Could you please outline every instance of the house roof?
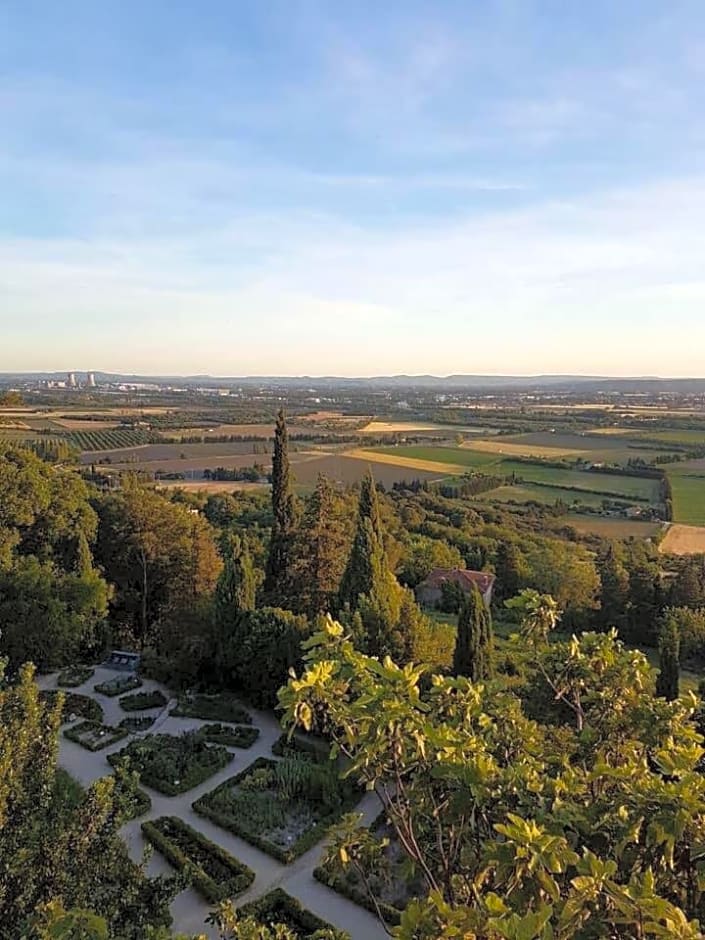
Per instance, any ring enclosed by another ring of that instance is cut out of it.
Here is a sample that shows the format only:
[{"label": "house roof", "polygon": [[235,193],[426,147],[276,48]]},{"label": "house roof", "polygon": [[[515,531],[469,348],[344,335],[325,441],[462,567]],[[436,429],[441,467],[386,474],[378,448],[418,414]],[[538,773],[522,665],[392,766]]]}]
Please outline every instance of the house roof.
[{"label": "house roof", "polygon": [[454,582],[466,591],[470,591],[473,585],[477,587],[480,593],[484,594],[493,586],[495,579],[494,574],[456,568],[435,568],[429,574],[418,586],[439,589],[443,583]]}]

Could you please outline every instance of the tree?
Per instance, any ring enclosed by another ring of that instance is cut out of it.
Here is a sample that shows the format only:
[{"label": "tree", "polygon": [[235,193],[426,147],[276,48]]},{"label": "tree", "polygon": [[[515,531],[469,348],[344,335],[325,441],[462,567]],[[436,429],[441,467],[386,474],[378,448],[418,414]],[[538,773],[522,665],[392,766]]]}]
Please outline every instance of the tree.
[{"label": "tree", "polygon": [[626,637],[630,642],[654,646],[658,643],[659,594],[660,578],[658,569],[653,563],[646,560],[636,560],[629,569],[629,596],[626,631]]},{"label": "tree", "polygon": [[292,544],[296,527],[296,514],[294,496],[291,487],[291,479],[288,452],[288,436],[284,412],[282,408],[278,413],[276,422],[272,463],[272,499],[273,521],[263,589],[264,596],[270,604],[287,606],[290,597],[291,561]]},{"label": "tree", "polygon": [[597,567],[600,580],[599,609],[596,613],[596,622],[603,631],[613,627],[622,635],[626,623],[629,592],[629,579],[626,569],[617,556],[614,546],[610,544],[598,556]]},{"label": "tree", "polygon": [[358,507],[356,528],[350,552],[342,578],[338,598],[338,605],[341,610],[347,605],[352,610],[356,610],[361,595],[369,596],[373,590],[378,569],[388,569],[381,526],[381,519],[377,494],[371,470],[368,470],[361,483]]},{"label": "tree", "polygon": [[231,624],[240,612],[254,609],[255,605],[256,579],[253,565],[246,546],[238,536],[226,536],[223,541],[224,566],[215,588],[215,614],[217,625]]},{"label": "tree", "polygon": [[327,478],[319,473],[315,490],[308,500],[296,538],[293,566],[293,580],[296,609],[310,617],[330,611],[334,608],[346,558],[346,549],[349,543],[349,525],[344,511],[346,507]]},{"label": "tree", "polygon": [[533,647],[537,648],[546,644],[550,632],[555,629],[561,617],[562,612],[553,597],[529,588],[522,591],[517,597],[507,600],[504,606],[508,609],[517,611],[520,616],[522,637],[530,642]]},{"label": "tree", "polygon": [[[375,660],[357,651],[340,625],[328,620],[323,631],[311,639],[304,673],[279,693],[285,723],[291,728],[321,725],[347,763],[346,772],[377,792],[392,830],[395,847],[424,879],[426,891],[409,904],[395,933],[399,940],[434,940],[453,937],[572,940],[577,937],[696,938],[702,935],[697,919],[702,909],[703,888],[697,877],[697,854],[705,836],[705,780],[701,773],[702,739],[693,726],[693,704],[654,697],[654,673],[643,654],[625,649],[614,634],[584,634],[567,642],[528,647],[533,676],[546,684],[548,706],[556,714],[545,723],[528,718],[511,685],[496,682],[476,685],[463,677],[426,677],[424,667]],[[368,836],[346,820],[330,846],[344,866],[364,866]],[[527,653],[524,639],[517,639],[517,652]],[[370,903],[374,907],[377,889],[370,887]]]},{"label": "tree", "polygon": [[495,565],[496,582],[494,592],[495,599],[499,602],[514,596],[519,593],[523,581],[522,570],[522,560],[515,542],[507,540],[503,540],[498,547]]},{"label": "tree", "polygon": [[665,698],[670,701],[677,699],[679,695],[680,645],[678,622],[675,617],[666,615],[662,622],[659,637],[659,653],[660,669],[656,684],[656,694]]},{"label": "tree", "polygon": [[687,607],[693,609],[697,609],[705,606],[705,571],[703,567],[703,560],[698,558],[688,558],[682,565],[672,586],[670,596],[670,605],[676,607]]},{"label": "tree", "polygon": [[490,678],[492,671],[492,631],[489,613],[477,588],[473,586],[470,594],[465,596],[459,613],[456,643],[453,660],[453,670],[455,675],[464,676],[475,682]]}]

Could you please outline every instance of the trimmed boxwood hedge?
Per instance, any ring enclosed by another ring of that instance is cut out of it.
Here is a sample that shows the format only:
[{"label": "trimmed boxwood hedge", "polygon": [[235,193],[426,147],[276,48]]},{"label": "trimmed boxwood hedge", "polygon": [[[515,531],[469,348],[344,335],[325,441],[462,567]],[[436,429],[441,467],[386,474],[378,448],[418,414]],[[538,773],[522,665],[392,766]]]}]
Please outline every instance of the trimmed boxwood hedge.
[{"label": "trimmed boxwood hedge", "polygon": [[[208,902],[216,903],[244,892],[253,882],[255,878],[254,872],[221,847],[210,840],[177,817],[162,817],[156,820],[143,822],[141,827],[145,838],[153,844],[175,868],[182,870],[188,866],[192,877],[193,885]],[[210,855],[215,863],[229,870],[230,876],[224,881],[218,881],[204,869],[198,860],[198,853],[194,856],[189,852],[197,849]]]},{"label": "trimmed boxwood hedge", "polygon": [[243,771],[229,778],[213,790],[205,794],[192,804],[194,811],[248,842],[284,864],[289,864],[318,843],[332,826],[347,812],[351,811],[360,799],[361,794],[357,791],[352,798],[344,801],[336,812],[320,820],[303,834],[300,838],[287,848],[283,848],[248,828],[246,822],[211,806],[210,802],[217,793],[237,785],[257,769],[275,766],[275,762],[265,757],[259,757]]},{"label": "trimmed boxwood hedge", "polygon": [[119,727],[123,728],[132,733],[140,732],[148,730],[154,723],[156,719],[155,717],[147,716],[129,716],[122,719],[119,723]]},{"label": "trimmed boxwood hedge", "polygon": [[[128,733],[127,729],[119,728],[103,725],[99,722],[89,720],[85,720],[64,730],[64,736],[68,739],[78,744],[91,752],[95,752],[103,749],[126,737]],[[90,744],[82,739],[83,732],[92,731],[98,731],[102,730],[107,733],[94,744]]]},{"label": "trimmed boxwood hedge", "polygon": [[[233,755],[224,748],[216,745],[208,745],[195,732],[177,737],[162,734],[150,735],[133,740],[118,752],[107,755],[108,761],[114,768],[126,758],[130,759],[132,768],[138,772],[141,782],[169,796],[174,796],[192,789],[225,767],[233,759]],[[204,764],[197,759],[186,766],[180,771],[179,784],[174,784],[173,777],[167,778],[161,771],[170,765],[169,752],[185,746],[184,739],[188,737],[200,744],[208,756],[208,763]],[[149,758],[146,762],[141,759],[141,755]]]},{"label": "trimmed boxwood hedge", "polygon": [[124,693],[138,688],[143,685],[142,679],[135,675],[128,675],[124,676],[118,676],[110,680],[101,683],[97,683],[94,687],[94,691],[110,697],[115,697]]},{"label": "trimmed boxwood hedge", "polygon": [[73,688],[81,685],[92,677],[95,671],[93,667],[82,665],[75,665],[67,667],[60,672],[57,678],[57,685],[63,687]]},{"label": "trimmed boxwood hedge", "polygon": [[179,698],[177,705],[171,710],[170,715],[176,717],[189,717],[207,720],[230,722],[248,725],[252,724],[252,717],[247,709],[231,695],[224,693],[213,695],[202,693],[197,693],[191,697],[183,696]]},{"label": "trimmed boxwood hedge", "polygon": [[68,721],[71,714],[93,721],[102,722],[104,715],[102,705],[87,695],[70,692],[65,693],[57,690],[47,690],[40,693],[40,699],[54,706],[59,695],[64,695],[64,703],[62,711],[62,722]]},{"label": "trimmed boxwood hedge", "polygon": [[[378,911],[367,893],[362,889],[350,884],[342,877],[330,872],[323,864],[313,870],[313,877],[327,887],[378,916]],[[402,911],[382,901],[378,901],[378,908],[385,922],[390,926],[396,926],[400,923]]]},{"label": "trimmed boxwood hedge", "polygon": [[330,758],[330,745],[325,739],[318,737],[296,733],[289,739],[288,734],[284,733],[273,744],[271,750],[277,756],[282,757],[302,754],[318,763],[327,763]]},{"label": "trimmed boxwood hedge", "polygon": [[350,935],[345,931],[337,929],[304,907],[299,901],[288,894],[281,888],[276,888],[262,897],[238,908],[238,915],[243,918],[250,917],[267,927],[277,923],[283,923],[295,932],[300,940],[309,940],[317,931],[328,930],[336,940],[350,940]]},{"label": "trimmed boxwood hedge", "polygon": [[137,711],[166,706],[167,700],[161,691],[155,690],[151,692],[142,692],[124,696],[123,698],[119,699],[119,705],[125,711]]},{"label": "trimmed boxwood hedge", "polygon": [[135,819],[152,809],[152,803],[151,798],[147,792],[140,788],[137,788],[134,795],[133,805],[133,809],[128,818],[131,819]]},{"label": "trimmed boxwood hedge", "polygon": [[203,726],[197,731],[209,742],[246,749],[252,746],[259,736],[259,729],[249,726],[236,726],[214,723]]}]

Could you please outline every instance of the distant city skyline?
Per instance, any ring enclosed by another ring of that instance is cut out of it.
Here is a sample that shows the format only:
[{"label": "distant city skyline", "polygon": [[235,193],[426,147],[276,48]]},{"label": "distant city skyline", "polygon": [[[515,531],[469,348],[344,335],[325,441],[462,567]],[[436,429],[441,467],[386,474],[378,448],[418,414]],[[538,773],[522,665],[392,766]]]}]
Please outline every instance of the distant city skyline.
[{"label": "distant city skyline", "polygon": [[166,3],[9,0],[0,7],[2,149],[0,153],[0,371],[73,371],[81,363],[98,364],[89,371],[163,375],[577,375],[695,377],[705,375],[705,144],[705,5],[694,0],[567,3],[554,0],[499,0],[330,4],[317,0],[189,4]]}]

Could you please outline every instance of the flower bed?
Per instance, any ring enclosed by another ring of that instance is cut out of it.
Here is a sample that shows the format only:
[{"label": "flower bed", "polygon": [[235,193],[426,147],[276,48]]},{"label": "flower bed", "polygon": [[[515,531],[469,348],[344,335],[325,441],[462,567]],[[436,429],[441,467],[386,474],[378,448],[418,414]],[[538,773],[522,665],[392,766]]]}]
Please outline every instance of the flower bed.
[{"label": "flower bed", "polygon": [[65,693],[54,690],[48,690],[40,693],[40,698],[54,707],[58,695],[63,695],[64,699],[62,714],[62,721],[71,721],[79,717],[93,721],[102,722],[103,718],[103,710],[101,704],[88,696],[71,692]]},{"label": "flower bed", "polygon": [[298,940],[310,940],[319,931],[328,931],[333,940],[350,940],[349,933],[335,928],[302,906],[300,902],[289,895],[281,888],[277,888],[258,899],[237,909],[241,918],[251,917],[263,926],[270,927],[275,924],[282,924],[289,928]]},{"label": "flower bed", "polygon": [[242,893],[253,883],[255,876],[254,872],[222,848],[176,817],[162,817],[156,820],[144,822],[141,827],[144,837],[154,845],[174,867],[181,870],[188,867],[193,880],[193,885],[208,902],[215,903]]},{"label": "flower bed", "polygon": [[124,728],[129,732],[134,733],[144,732],[150,728],[154,723],[156,719],[155,717],[147,716],[129,716],[119,721],[119,727]]},{"label": "flower bed", "polygon": [[73,688],[81,685],[92,677],[95,671],[93,667],[82,665],[75,665],[64,668],[59,674],[57,678],[57,686]]},{"label": "flower bed", "polygon": [[316,844],[343,813],[351,810],[360,798],[360,791],[348,780],[341,780],[333,764],[322,765],[301,757],[284,759],[278,763],[261,756],[244,771],[228,780],[193,803],[195,811],[244,839],[284,863],[289,863]]},{"label": "flower bed", "polygon": [[191,717],[207,720],[231,722],[241,724],[252,724],[252,717],[244,706],[232,696],[227,694],[210,695],[198,693],[192,696],[184,696],[180,697],[177,705],[171,710],[170,715],[177,717]]},{"label": "flower bed", "polygon": [[95,685],[94,690],[99,693],[110,697],[114,697],[142,686],[143,682],[137,675],[123,675]]},{"label": "flower bed", "polygon": [[259,729],[249,726],[236,726],[214,723],[202,726],[198,731],[208,742],[246,749],[252,746],[259,736]]},{"label": "flower bed", "polygon": [[124,696],[119,700],[119,704],[122,709],[126,711],[133,711],[144,710],[159,707],[163,707],[167,704],[167,700],[161,691],[157,690],[150,692],[142,692]]},{"label": "flower bed", "polygon": [[107,726],[95,721],[85,720],[64,730],[64,736],[88,750],[94,752],[105,748],[127,736],[128,732],[126,729]]},{"label": "flower bed", "polygon": [[226,766],[232,759],[232,755],[223,747],[208,744],[196,731],[176,737],[162,734],[145,736],[134,740],[119,752],[108,755],[108,761],[114,766],[126,758],[130,758],[130,767],[139,773],[142,783],[170,796],[177,795],[195,787]]}]

